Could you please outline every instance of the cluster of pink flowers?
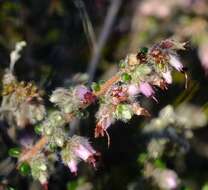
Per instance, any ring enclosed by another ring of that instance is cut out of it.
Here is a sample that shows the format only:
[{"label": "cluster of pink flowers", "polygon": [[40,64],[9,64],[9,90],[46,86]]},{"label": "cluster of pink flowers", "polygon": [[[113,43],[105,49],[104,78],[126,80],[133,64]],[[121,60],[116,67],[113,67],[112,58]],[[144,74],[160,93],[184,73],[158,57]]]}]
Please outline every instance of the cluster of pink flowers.
[{"label": "cluster of pink flowers", "polygon": [[[138,97],[144,97],[153,99],[157,102],[155,90],[158,87],[163,90],[167,89],[168,85],[172,83],[172,71],[175,69],[180,72],[185,72],[184,68],[176,54],[176,50],[184,49],[184,43],[180,43],[169,39],[157,44],[150,48],[142,48],[138,53],[128,55],[125,59],[121,61],[119,70],[116,76],[116,80],[110,83],[106,83],[105,88],[98,86],[92,90],[83,85],[79,85],[69,88],[59,88],[55,89],[50,97],[50,101],[59,108],[46,114],[42,100],[41,102],[42,110],[40,118],[33,118],[34,108],[31,112],[31,118],[35,120],[30,123],[40,122],[37,128],[38,133],[45,137],[43,145],[38,143],[36,144],[36,148],[41,150],[30,151],[33,153],[36,152],[39,154],[33,155],[32,160],[26,160],[30,165],[33,177],[41,182],[46,183],[48,177],[47,172],[47,159],[43,156],[45,152],[51,151],[49,147],[59,147],[61,150],[61,157],[64,164],[68,166],[72,173],[77,173],[78,169],[78,164],[81,160],[90,164],[96,168],[96,158],[99,154],[93,148],[85,137],[78,136],[74,135],[73,137],[69,138],[66,132],[65,125],[71,120],[71,116],[76,117],[84,109],[91,104],[95,102],[96,98],[100,99],[100,106],[96,115],[97,123],[95,130],[95,137],[107,135],[108,139],[108,145],[110,145],[110,138],[107,131],[110,126],[117,120],[126,122],[130,120],[133,115],[139,115],[150,116],[149,112],[141,106]],[[5,94],[3,104],[6,102],[16,102],[17,95],[23,96],[29,102],[28,97],[33,99],[39,97],[37,89],[32,85],[18,83],[12,74],[9,79],[5,74],[4,92]],[[21,158],[19,161],[22,162]]]},{"label": "cluster of pink flowers", "polygon": [[173,40],[168,39],[152,47],[151,49],[143,48],[136,54],[129,54],[121,64],[119,72],[118,72],[120,77],[118,81],[111,86],[105,94],[101,96],[102,102],[98,111],[97,116],[97,125],[95,131],[95,137],[104,136],[104,133],[108,135],[107,130],[116,120],[128,121],[134,114],[139,115],[149,115],[148,111],[140,105],[137,97],[143,95],[148,98],[151,98],[157,101],[155,93],[155,88],[158,87],[163,90],[167,89],[168,85],[172,83],[172,73],[173,69],[183,73],[186,72],[176,53],[176,50],[184,49],[184,43],[179,43]]}]

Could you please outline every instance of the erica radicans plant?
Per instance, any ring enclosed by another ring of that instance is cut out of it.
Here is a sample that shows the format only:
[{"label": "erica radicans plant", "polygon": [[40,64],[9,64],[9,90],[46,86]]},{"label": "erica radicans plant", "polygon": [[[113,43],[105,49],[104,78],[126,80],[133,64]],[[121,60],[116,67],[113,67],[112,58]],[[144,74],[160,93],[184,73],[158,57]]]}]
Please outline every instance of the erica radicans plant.
[{"label": "erica radicans plant", "polygon": [[[113,77],[101,84],[94,82],[90,88],[83,84],[74,85],[68,88],[59,87],[54,90],[50,96],[49,101],[54,105],[53,109],[48,109],[45,105],[42,91],[32,82],[17,81],[14,71],[14,66],[16,62],[20,57],[20,52],[26,44],[25,42],[17,43],[15,50],[11,53],[10,60],[10,66],[5,72],[2,81],[2,91],[1,118],[5,120],[12,126],[19,128],[23,128],[29,125],[33,125],[35,132],[39,134],[40,138],[36,143],[20,147],[14,147],[9,150],[9,155],[13,157],[17,158],[17,169],[24,175],[31,174],[34,179],[39,180],[43,187],[47,189],[47,185],[52,166],[55,161],[60,160],[75,176],[78,172],[78,166],[79,162],[83,161],[96,168],[97,158],[101,156],[99,152],[95,150],[87,138],[76,135],[69,135],[69,129],[65,126],[75,118],[84,114],[84,110],[90,105],[95,103],[99,104],[99,108],[96,114],[96,124],[94,134],[95,138],[107,136],[108,146],[110,146],[110,134],[108,134],[108,128],[118,120],[128,122],[134,115],[141,116],[149,116],[151,115],[147,109],[143,107],[140,100],[144,97],[152,99],[158,104],[159,100],[156,92],[159,90],[167,90],[168,86],[172,84],[172,74],[174,70],[185,74],[187,80],[186,70],[179,58],[176,51],[185,49],[185,44],[171,39],[167,39],[150,47],[152,48],[143,47],[136,53],[128,55],[119,62],[118,72]],[[160,171],[162,176],[171,176],[164,182],[160,182],[162,187],[169,185],[174,189],[178,183],[177,177],[175,173],[171,171]],[[156,175],[155,179],[161,180]],[[57,155],[60,155],[60,159]]]}]

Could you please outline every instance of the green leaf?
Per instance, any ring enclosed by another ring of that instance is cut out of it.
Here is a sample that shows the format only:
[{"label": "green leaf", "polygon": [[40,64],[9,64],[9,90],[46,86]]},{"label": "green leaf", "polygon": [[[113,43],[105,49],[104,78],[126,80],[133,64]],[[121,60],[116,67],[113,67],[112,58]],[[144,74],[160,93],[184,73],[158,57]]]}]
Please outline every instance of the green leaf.
[{"label": "green leaf", "polygon": [[121,78],[123,82],[127,82],[131,81],[132,77],[127,73],[123,73],[121,76]]},{"label": "green leaf", "polygon": [[9,156],[13,157],[18,158],[21,153],[21,149],[18,147],[13,147],[15,148],[10,148],[8,152]]},{"label": "green leaf", "polygon": [[121,60],[119,63],[119,67],[121,68],[125,68],[126,66],[126,64],[124,60]]},{"label": "green leaf", "polygon": [[40,125],[36,125],[34,129],[35,133],[39,135],[42,133],[42,125],[38,124]]},{"label": "green leaf", "polygon": [[19,172],[24,176],[29,175],[31,170],[30,165],[26,162],[24,162],[20,164],[19,168]]},{"label": "green leaf", "polygon": [[148,52],[148,48],[146,47],[141,47],[140,50],[141,53],[146,54]]}]

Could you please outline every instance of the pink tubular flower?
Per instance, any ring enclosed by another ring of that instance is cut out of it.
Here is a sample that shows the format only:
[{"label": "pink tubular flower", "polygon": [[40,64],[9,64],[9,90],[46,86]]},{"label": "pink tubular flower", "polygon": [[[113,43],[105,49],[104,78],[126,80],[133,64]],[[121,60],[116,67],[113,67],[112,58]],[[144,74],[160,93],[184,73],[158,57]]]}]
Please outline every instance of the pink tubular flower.
[{"label": "pink tubular flower", "polygon": [[113,114],[115,110],[115,106],[110,104],[106,105],[101,106],[99,110],[96,115],[97,121],[97,122],[95,130],[95,138],[102,137],[105,135],[107,135],[108,141],[108,146],[110,143],[110,138],[108,133],[107,130],[111,125],[112,124],[116,121],[115,120],[113,116]]},{"label": "pink tubular flower", "polygon": [[96,152],[90,144],[88,140],[85,138],[80,136],[74,135],[75,136],[71,137],[66,145],[62,150],[61,153],[61,157],[64,164],[69,168],[72,173],[76,175],[78,170],[78,166],[77,168],[78,163],[82,160],[89,163],[90,164],[94,167],[96,167],[96,156],[99,156],[99,153]]},{"label": "pink tubular flower", "polygon": [[166,169],[157,173],[156,180],[160,188],[165,189],[175,189],[177,188],[179,184],[179,180],[177,174],[176,175],[175,171],[168,169]]},{"label": "pink tubular flower", "polygon": [[78,168],[77,167],[78,164],[77,160],[73,159],[68,162],[68,166],[71,172],[76,175],[77,173]]},{"label": "pink tubular flower", "polygon": [[81,86],[77,86],[75,89],[75,95],[81,100],[83,100],[86,93],[90,92],[90,91],[87,87],[80,85]]},{"label": "pink tubular flower", "polygon": [[79,98],[80,101],[85,104],[89,104],[95,101],[95,96],[93,94],[86,86],[80,85],[81,86],[77,86],[75,89],[75,95],[78,99]]},{"label": "pink tubular flower", "polygon": [[201,64],[204,69],[206,75],[208,75],[208,45],[206,44],[202,44],[199,48],[198,54],[201,62]]},{"label": "pink tubular flower", "polygon": [[168,69],[167,71],[162,73],[164,80],[168,83],[166,84],[171,84],[172,82],[172,76],[170,71]]},{"label": "pink tubular flower", "polygon": [[154,95],[154,91],[150,84],[146,82],[141,82],[143,83],[140,83],[139,89],[141,93],[147,97],[152,97],[150,96]]},{"label": "pink tubular flower", "polygon": [[169,55],[170,59],[169,63],[171,63],[169,64],[177,70],[181,72],[183,71],[183,66],[179,59],[175,56],[173,55]]},{"label": "pink tubular flower", "polygon": [[139,89],[138,85],[134,84],[130,84],[128,87],[128,94],[131,96],[135,96],[139,93]]},{"label": "pink tubular flower", "polygon": [[90,147],[92,146],[88,147],[89,145],[88,146],[84,146],[80,144],[74,151],[77,157],[81,158],[82,160],[87,161],[89,157],[95,153],[95,151]]},{"label": "pink tubular flower", "polygon": [[[77,158],[82,160],[91,164],[95,167],[95,163],[96,161],[95,156],[99,154],[93,149],[93,148],[90,144],[88,140],[86,138],[79,136],[73,136],[71,140],[72,140],[72,143],[74,143],[74,146],[72,146],[72,151]],[[73,165],[72,165],[73,167],[75,166]]]}]

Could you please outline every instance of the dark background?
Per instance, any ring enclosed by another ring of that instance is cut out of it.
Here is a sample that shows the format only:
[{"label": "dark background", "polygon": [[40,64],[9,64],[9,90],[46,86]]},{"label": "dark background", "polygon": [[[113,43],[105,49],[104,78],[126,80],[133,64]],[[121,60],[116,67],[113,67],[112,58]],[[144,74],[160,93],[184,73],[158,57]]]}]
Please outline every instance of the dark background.
[{"label": "dark background", "polygon": [[[59,86],[69,86],[74,74],[87,72],[93,55],[91,38],[89,33],[84,29],[85,23],[92,25],[97,43],[101,37],[101,32],[105,30],[104,21],[111,5],[115,0],[43,0],[26,0],[18,1],[0,0],[0,70],[2,75],[4,70],[9,64],[9,54],[17,41],[24,40],[28,43],[23,52],[21,60],[16,65],[15,70],[18,80],[35,81],[37,85],[45,91],[46,105],[48,97],[52,90]],[[119,60],[131,52],[137,52],[141,46],[149,46],[162,39],[174,36],[181,40],[188,42],[187,50],[179,53],[183,63],[189,68],[190,84],[199,86],[187,102],[202,107],[208,102],[206,67],[202,67],[202,58],[199,53],[200,49],[205,43],[208,38],[208,3],[204,0],[197,1],[181,0],[182,4],[175,1],[165,1],[164,6],[170,7],[169,12],[165,16],[157,15],[161,12],[159,6],[164,3],[160,1],[150,14],[141,13],[142,5],[145,1],[131,0],[123,0],[110,28],[108,37],[105,41],[95,73],[94,80],[108,77],[115,69]],[[146,186],[142,176],[142,167],[137,163],[138,155],[146,150],[147,138],[141,134],[141,124],[150,120],[136,117],[128,123],[117,123],[110,128],[111,144],[110,148],[107,147],[106,139],[94,139],[93,134],[95,123],[94,115],[97,109],[95,105],[89,108],[90,114],[89,119],[81,120],[76,133],[90,137],[93,144],[102,154],[96,171],[85,163],[79,164],[79,172],[77,177],[73,176],[68,169],[60,162],[55,163],[56,170],[51,176],[49,182],[49,189],[67,189],[67,184],[69,189],[88,189],[105,190],[158,189]],[[40,189],[39,185],[29,177],[21,177],[16,170],[8,169],[14,166],[15,160],[10,160],[5,163],[8,158],[7,152],[8,148],[18,143],[18,139],[12,139],[7,134],[8,126],[5,122],[1,122],[0,129],[0,143],[1,147],[0,156],[0,168],[4,168],[0,172],[0,183],[7,184],[20,190],[29,189]],[[183,172],[178,175],[188,182],[190,189],[200,189],[208,181],[208,173],[207,154],[198,154],[192,146],[183,158],[186,166]],[[189,94],[193,89],[185,90],[183,76],[175,73],[175,83],[165,92],[157,91],[158,104],[151,100],[143,100],[154,117],[156,117],[160,109],[168,104],[174,104],[179,96],[185,92]],[[195,138],[207,145],[207,128],[194,130]],[[168,166],[174,168],[177,157],[165,159]],[[205,21],[205,27],[201,29],[194,25],[197,19]],[[31,133],[31,129],[17,130],[17,138],[25,133]],[[190,32],[192,24],[197,30],[189,33],[181,31],[185,28]],[[185,97],[177,104],[187,101]],[[132,183],[137,183],[137,187],[131,187]],[[189,19],[188,25],[184,20]],[[199,2],[204,6],[198,6]]]}]

